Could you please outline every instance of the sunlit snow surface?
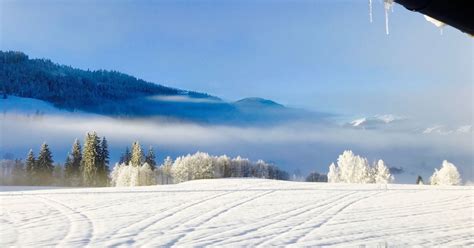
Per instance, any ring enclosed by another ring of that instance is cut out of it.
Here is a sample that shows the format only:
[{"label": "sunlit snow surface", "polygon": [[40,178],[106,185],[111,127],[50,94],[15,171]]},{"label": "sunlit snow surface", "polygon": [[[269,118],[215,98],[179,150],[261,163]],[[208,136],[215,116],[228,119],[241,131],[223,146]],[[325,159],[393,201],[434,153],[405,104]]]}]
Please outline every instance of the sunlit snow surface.
[{"label": "sunlit snow surface", "polygon": [[364,244],[370,247],[399,245],[404,246],[474,246],[474,222],[473,218],[474,188],[466,186],[452,187],[443,187],[408,185],[354,185],[317,183],[305,183],[252,179],[218,179],[195,181],[174,185],[131,188],[36,189],[28,188],[3,188],[0,193],[1,213],[0,218],[1,228],[0,247],[15,246],[28,246],[33,247],[56,246],[61,247],[149,246],[283,246],[287,245],[302,246],[355,246]]}]

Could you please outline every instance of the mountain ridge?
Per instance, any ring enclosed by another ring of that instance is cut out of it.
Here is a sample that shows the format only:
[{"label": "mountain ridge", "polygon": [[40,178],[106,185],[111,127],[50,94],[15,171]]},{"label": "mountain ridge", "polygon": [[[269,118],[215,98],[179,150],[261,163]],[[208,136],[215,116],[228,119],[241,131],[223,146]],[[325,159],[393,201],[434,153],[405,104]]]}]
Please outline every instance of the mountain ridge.
[{"label": "mountain ridge", "polygon": [[84,70],[64,65],[57,64],[47,59],[31,59],[26,53],[10,51],[0,51],[0,89],[5,96],[10,95],[41,100],[52,103],[57,107],[73,111],[82,111],[115,117],[128,118],[161,116],[208,123],[227,123],[236,124],[265,122],[272,123],[307,118],[319,119],[328,114],[307,111],[289,108],[274,101],[257,97],[244,98],[234,102],[227,102],[218,97],[206,93],[184,90],[146,81],[117,71],[95,70]]}]

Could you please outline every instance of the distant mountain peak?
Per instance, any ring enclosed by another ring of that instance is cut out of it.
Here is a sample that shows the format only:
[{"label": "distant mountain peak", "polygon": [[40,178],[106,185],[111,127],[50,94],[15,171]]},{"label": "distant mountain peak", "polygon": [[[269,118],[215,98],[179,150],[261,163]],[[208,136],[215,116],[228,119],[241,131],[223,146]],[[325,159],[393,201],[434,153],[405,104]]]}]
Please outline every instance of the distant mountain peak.
[{"label": "distant mountain peak", "polygon": [[380,126],[383,126],[391,124],[395,122],[406,120],[406,118],[404,117],[391,114],[385,114],[383,115],[378,115],[356,119],[346,124],[346,126],[351,126],[349,127],[368,129],[374,129]]},{"label": "distant mountain peak", "polygon": [[235,104],[239,106],[258,106],[263,107],[261,106],[268,107],[277,107],[281,108],[285,107],[283,105],[278,103],[271,100],[266,99],[257,97],[249,97],[236,101]]}]

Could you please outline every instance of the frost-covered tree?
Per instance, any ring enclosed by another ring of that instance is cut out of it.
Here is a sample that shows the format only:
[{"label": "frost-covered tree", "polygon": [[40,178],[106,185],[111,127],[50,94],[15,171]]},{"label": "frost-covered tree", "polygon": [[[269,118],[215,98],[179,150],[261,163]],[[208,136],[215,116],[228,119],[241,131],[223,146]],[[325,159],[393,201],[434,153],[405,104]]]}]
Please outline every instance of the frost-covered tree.
[{"label": "frost-covered tree", "polygon": [[341,181],[339,175],[339,170],[334,163],[331,163],[330,167],[329,165],[329,171],[327,177],[328,175],[328,182],[331,183],[339,183]]},{"label": "frost-covered tree", "polygon": [[172,171],[173,159],[172,161],[171,157],[167,156],[163,162],[163,164],[158,168],[160,169],[155,170],[156,174],[157,174],[158,182],[162,184],[170,184],[173,182]]},{"label": "frost-covered tree", "polygon": [[199,152],[195,154],[195,155],[191,157],[194,161],[190,162],[195,165],[196,169],[195,167],[194,179],[210,179],[215,177],[214,174],[214,167],[215,163],[213,163],[213,159],[210,155],[206,153]]},{"label": "frost-covered tree", "polygon": [[145,157],[145,161],[151,168],[154,172],[156,165],[156,158],[153,147],[151,146],[150,146],[147,153]]},{"label": "frost-covered tree", "polygon": [[54,167],[53,162],[52,155],[48,145],[45,143],[43,143],[40,149],[40,151],[36,162],[35,171],[35,175],[37,180],[40,185],[46,185],[51,183],[52,179],[52,175]]},{"label": "frost-covered tree", "polygon": [[182,182],[190,180],[201,179],[207,179],[214,178],[214,169],[213,158],[206,153],[198,152],[193,155],[189,154],[186,156],[178,157],[173,164],[172,169],[172,174],[175,182]]},{"label": "frost-covered tree", "polygon": [[143,152],[141,146],[138,141],[137,141],[132,144],[132,149],[130,163],[133,166],[137,167],[142,165],[143,161]]},{"label": "frost-covered tree", "polygon": [[111,181],[113,185],[119,187],[142,186],[151,185],[155,184],[155,180],[153,172],[148,164],[144,163],[143,165],[139,166],[133,166],[131,165],[127,166],[124,164],[116,164],[111,174]]},{"label": "frost-covered tree", "polygon": [[286,172],[281,170],[277,167],[260,160],[255,163],[245,158],[239,156],[232,159],[224,155],[219,157],[211,156],[206,153],[198,152],[192,155],[188,154],[187,156],[178,157],[173,164],[172,169],[173,178],[175,182],[181,182],[189,180],[228,177],[253,177],[273,179],[284,180],[288,180],[290,175]]},{"label": "frost-covered tree", "polygon": [[149,164],[145,162],[139,169],[139,174],[138,172],[139,180],[139,185],[142,186],[152,185],[156,183],[153,170]]},{"label": "frost-covered tree", "polygon": [[451,163],[446,160],[444,160],[442,164],[442,168],[438,171],[436,168],[434,173],[430,179],[431,185],[459,185],[461,184],[461,180],[460,175],[455,165]]},{"label": "frost-covered tree", "polygon": [[328,180],[331,183],[336,183],[340,182],[345,183],[389,183],[393,181],[393,177],[390,173],[383,160],[379,160],[377,164],[373,167],[369,166],[367,159],[356,155],[354,155],[352,151],[344,151],[338,158],[336,166],[333,162],[329,167]]},{"label": "frost-covered tree", "polygon": [[339,170],[339,175],[342,182],[351,183],[367,183],[370,181],[369,170],[368,160],[357,155],[354,155],[352,151],[345,151],[338,157],[337,163]]},{"label": "frost-covered tree", "polygon": [[389,170],[385,164],[383,160],[378,160],[375,171],[374,179],[375,183],[381,184],[385,184],[390,183],[393,181],[393,178]]},{"label": "frost-covered tree", "polygon": [[218,177],[227,178],[232,176],[232,163],[231,158],[226,155],[223,155],[216,158],[217,162],[216,173],[215,173]]}]

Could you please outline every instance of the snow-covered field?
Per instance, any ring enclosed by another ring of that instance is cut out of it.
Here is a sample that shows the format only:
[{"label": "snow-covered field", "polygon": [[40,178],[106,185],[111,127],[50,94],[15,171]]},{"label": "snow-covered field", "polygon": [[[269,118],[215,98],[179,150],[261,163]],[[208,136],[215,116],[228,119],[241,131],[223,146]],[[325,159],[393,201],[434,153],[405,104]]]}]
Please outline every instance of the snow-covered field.
[{"label": "snow-covered field", "polygon": [[101,247],[122,245],[127,246],[263,246],[350,246],[365,245],[377,247],[392,246],[451,246],[474,247],[474,187],[467,186],[443,187],[408,185],[361,185],[289,182],[257,179],[216,179],[193,181],[174,185],[127,188],[56,188],[2,187],[0,194],[0,247],[15,246]]}]

